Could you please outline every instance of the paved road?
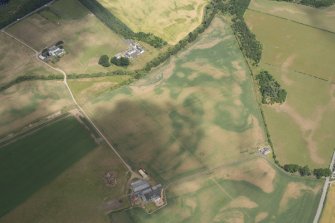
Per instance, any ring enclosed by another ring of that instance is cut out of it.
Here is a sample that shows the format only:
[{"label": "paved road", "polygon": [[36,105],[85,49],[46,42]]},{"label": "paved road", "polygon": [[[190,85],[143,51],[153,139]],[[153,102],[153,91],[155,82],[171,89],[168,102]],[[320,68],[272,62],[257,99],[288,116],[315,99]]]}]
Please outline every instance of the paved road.
[{"label": "paved road", "polygon": [[[335,181],[330,181],[330,177],[327,177],[325,181],[322,193],[319,204],[315,217],[313,221],[313,223],[318,223],[321,216],[322,212],[326,197],[327,192],[330,184],[334,182]],[[331,163],[330,164],[330,168],[332,171],[333,166],[335,162],[335,151],[334,151]]]}]

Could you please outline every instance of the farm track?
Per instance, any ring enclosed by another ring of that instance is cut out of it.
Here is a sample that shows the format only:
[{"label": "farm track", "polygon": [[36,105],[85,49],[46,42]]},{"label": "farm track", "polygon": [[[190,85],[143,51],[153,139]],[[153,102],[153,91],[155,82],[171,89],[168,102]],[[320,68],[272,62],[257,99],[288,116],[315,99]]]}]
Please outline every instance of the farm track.
[{"label": "farm track", "polygon": [[[79,104],[75,98],[70,87],[69,86],[67,82],[67,75],[65,71],[59,68],[54,67],[38,58],[38,51],[29,45],[13,35],[5,31],[5,29],[0,30],[5,34],[14,39],[21,44],[25,46],[34,52],[37,60],[52,69],[62,74],[64,78],[63,82],[67,89],[69,94],[70,94],[72,100],[75,105],[82,113],[98,133],[99,133],[106,143],[113,151],[118,157],[121,161],[126,167],[132,175],[131,178],[138,175],[137,173],[132,170],[132,169],[116,150],[105,136],[94,123],[84,110]],[[26,16],[24,17],[26,17],[34,13],[39,10],[39,9],[31,13]],[[11,24],[6,27],[8,27],[13,24]]]}]

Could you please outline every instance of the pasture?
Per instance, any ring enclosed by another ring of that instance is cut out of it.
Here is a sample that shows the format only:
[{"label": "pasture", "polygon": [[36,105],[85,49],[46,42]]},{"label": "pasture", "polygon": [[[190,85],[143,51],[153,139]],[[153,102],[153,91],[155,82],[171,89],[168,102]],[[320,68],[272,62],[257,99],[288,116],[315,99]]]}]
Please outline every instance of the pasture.
[{"label": "pasture", "polygon": [[[57,64],[57,65],[68,73],[92,73],[112,71],[118,69],[116,66],[105,68],[99,65],[98,61],[101,55],[113,56],[118,53],[127,50],[128,46],[123,38],[113,32],[99,20],[86,8],[78,0],[58,0],[48,7],[30,16],[6,30],[34,48],[39,51],[46,47],[56,43],[61,40],[65,42],[64,47],[67,53]],[[129,69],[136,69],[141,67],[159,52],[146,44],[141,43],[146,51],[142,56],[135,60]]]},{"label": "pasture", "polygon": [[[288,93],[287,100],[283,105],[263,106],[266,120],[278,159],[282,164],[291,163],[297,163],[303,166],[307,164],[311,167],[327,167],[333,150],[335,141],[332,136],[333,129],[335,125],[335,119],[333,115],[335,108],[334,75],[332,58],[334,58],[335,41],[335,35],[330,33],[269,15],[249,10],[247,10],[245,17],[247,23],[256,35],[263,45],[263,55],[260,68],[254,70],[256,74],[261,69],[268,70],[283,87]],[[318,60],[314,58],[322,58],[322,60]],[[274,25],[277,29],[272,29]]]},{"label": "pasture", "polygon": [[335,33],[335,6],[332,6],[324,8],[315,8],[302,5],[298,4],[293,4],[288,2],[282,1],[257,0],[251,0],[249,7],[248,9],[269,14],[283,18],[310,26],[330,31]]},{"label": "pasture", "polygon": [[51,74],[55,74],[55,71],[51,69],[37,60],[34,52],[33,51],[2,32],[0,32],[0,55],[5,55],[5,56],[0,57],[0,86],[13,80],[19,76],[30,75],[44,75],[46,76]]},{"label": "pasture", "polygon": [[128,223],[133,222],[142,223],[146,222],[151,223],[160,222],[169,223],[188,222],[192,223],[211,222],[242,222],[246,223],[257,222],[265,222],[269,223],[282,222],[312,222],[320,195],[322,185],[320,181],[304,179],[289,176],[275,168],[265,160],[260,158],[256,158],[249,161],[243,162],[218,169],[210,175],[200,175],[183,181],[170,184],[167,189],[168,201],[168,206],[152,215],[147,215],[140,209],[131,209],[124,211],[113,213],[110,216],[112,223]]},{"label": "pasture", "polygon": [[138,5],[136,0],[127,1],[117,0],[114,1],[102,0],[97,1],[109,10],[124,23],[135,32],[141,31],[155,34],[165,40],[169,43],[174,45],[175,44],[198,26],[201,22],[204,8],[209,1],[208,0],[176,1],[169,0],[165,1],[158,1],[146,0],[139,4]]},{"label": "pasture", "polygon": [[[261,63],[296,71],[301,72],[327,80],[334,81],[335,77],[333,63],[333,59],[335,56],[335,34],[307,26],[303,25],[273,16],[258,12],[247,10],[245,15],[245,19],[249,27],[255,34],[257,38],[263,45],[263,54]],[[322,61],[315,59],[316,58],[322,58]],[[272,28],[276,26],[276,30]]]},{"label": "pasture", "polygon": [[119,87],[124,85],[130,81],[132,77],[129,75],[117,75],[113,76],[94,78],[88,78],[68,80],[68,83],[72,91],[76,98],[81,104],[85,104],[86,102],[91,100],[96,97],[108,91],[111,91]]},{"label": "pasture", "polygon": [[268,66],[263,66],[263,68],[269,70],[273,75],[288,92],[287,100],[283,105],[263,106],[266,119],[278,159],[282,164],[289,163],[296,163],[302,165],[308,164],[311,167],[326,167],[330,161],[334,147],[335,141],[333,134],[333,129],[335,125],[335,119],[334,115],[335,107],[335,86],[324,81],[307,76],[296,72],[278,69]]},{"label": "pasture", "polygon": [[327,196],[326,203],[324,207],[322,215],[320,219],[320,223],[331,223],[335,221],[335,202],[334,204],[335,196],[335,185],[334,183],[329,187]]},{"label": "pasture", "polygon": [[94,140],[89,136],[89,132],[74,118],[66,118],[19,139],[10,144],[1,147],[0,152],[0,177],[0,216],[3,216],[9,212],[21,203],[28,199],[30,196],[53,180],[64,171],[96,147]]},{"label": "pasture", "polygon": [[15,85],[6,90],[1,92],[0,97],[1,102],[0,111],[0,134],[1,136],[15,131],[24,127],[42,118],[57,112],[71,108],[73,104],[68,92],[64,85],[61,81],[27,81]]},{"label": "pasture", "polygon": [[135,168],[144,167],[151,174],[165,182],[205,169],[213,167],[256,152],[258,147],[266,142],[264,135],[262,122],[255,98],[251,77],[242,56],[231,30],[221,19],[216,18],[210,28],[189,48],[185,50],[155,70],[145,78],[129,86],[102,93],[83,106],[96,123],[103,130],[120,153]]}]

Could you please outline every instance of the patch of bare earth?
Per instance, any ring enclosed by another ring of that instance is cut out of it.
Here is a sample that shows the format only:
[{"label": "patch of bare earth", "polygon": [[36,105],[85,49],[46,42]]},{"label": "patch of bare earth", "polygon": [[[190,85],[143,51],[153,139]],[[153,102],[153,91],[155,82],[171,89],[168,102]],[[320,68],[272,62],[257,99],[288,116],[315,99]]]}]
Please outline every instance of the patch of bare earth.
[{"label": "patch of bare earth", "polygon": [[245,218],[243,213],[241,211],[237,210],[226,210],[216,215],[213,220],[215,222],[236,223],[243,223],[245,222],[244,218]]},{"label": "patch of bare earth", "polygon": [[288,57],[284,62],[281,67],[281,77],[283,81],[286,85],[291,85],[293,81],[288,77],[288,74],[290,66],[292,65],[296,57],[296,55],[292,55]]},{"label": "patch of bare earth", "polygon": [[198,73],[204,73],[211,76],[211,77],[219,79],[223,77],[228,77],[230,76],[229,72],[225,72],[224,73],[223,68],[218,69],[218,68],[211,66],[208,63],[208,61],[204,61],[198,60],[197,61],[184,63],[183,66],[183,67],[188,68],[194,70],[194,74],[197,76],[190,76],[189,79],[192,80],[200,74]]},{"label": "patch of bare earth", "polygon": [[252,209],[258,207],[257,203],[256,203],[248,198],[248,197],[243,196],[239,196],[227,204],[224,208],[224,209],[228,209],[243,208]]},{"label": "patch of bare earth", "polygon": [[231,167],[222,169],[217,171],[216,176],[231,180],[244,181],[248,182],[258,187],[266,193],[270,193],[274,191],[274,180],[276,176],[276,172],[269,163],[265,160],[260,158],[256,160],[248,161],[237,167]]},{"label": "patch of bare earth", "polygon": [[262,212],[258,213],[255,219],[255,223],[256,223],[260,222],[264,220],[268,217],[268,213],[266,212]]}]

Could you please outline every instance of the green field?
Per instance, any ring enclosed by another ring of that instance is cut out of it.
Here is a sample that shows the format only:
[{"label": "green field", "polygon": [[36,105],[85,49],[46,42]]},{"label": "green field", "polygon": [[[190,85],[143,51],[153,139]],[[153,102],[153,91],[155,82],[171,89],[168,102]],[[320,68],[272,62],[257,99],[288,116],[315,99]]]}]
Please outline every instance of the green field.
[{"label": "green field", "polygon": [[22,128],[40,119],[60,111],[67,110],[73,106],[73,103],[67,90],[61,81],[27,81],[13,86],[6,90],[1,92],[0,97],[2,104],[0,107],[0,134],[1,136],[12,132]]},{"label": "green field", "polygon": [[[105,68],[97,64],[100,56],[105,54],[109,56],[113,56],[118,53],[127,50],[128,46],[123,38],[112,31],[99,20],[86,8],[78,0],[58,0],[48,7],[10,27],[7,31],[27,43],[38,51],[61,40],[64,41],[64,47],[67,53],[57,64],[57,65],[68,73],[94,73],[112,71],[120,68],[113,66]],[[157,50],[147,44],[141,43],[145,49],[145,53],[133,61],[129,69],[133,69],[142,68],[143,65],[159,53]]]},{"label": "green field", "polygon": [[91,151],[96,147],[94,140],[90,137],[88,132],[73,118],[68,118],[57,122],[34,133],[1,148],[0,153],[0,167],[0,195],[1,199],[0,204],[0,216],[2,216],[30,197],[34,193],[46,185],[81,158]]},{"label": "green field", "polygon": [[[320,181],[297,178],[288,176],[282,172],[275,169],[265,161],[261,159],[253,159],[253,160],[217,170],[214,174],[210,175],[198,176],[182,182],[178,182],[170,185],[167,191],[168,197],[168,206],[154,214],[150,215],[145,214],[141,209],[131,209],[126,211],[114,213],[110,215],[112,223],[129,223],[133,222],[140,223],[154,223],[158,222],[171,223],[176,223],[180,222],[187,223],[218,222],[240,222],[247,223],[258,222],[262,223],[295,222],[312,222],[320,195],[322,185]],[[249,178],[231,179],[233,175],[237,176],[242,174],[251,175]],[[274,187],[269,191],[264,192],[264,185]],[[259,185],[250,179],[259,180]]]},{"label": "green field", "polygon": [[167,182],[197,171],[213,167],[256,152],[259,145],[264,145],[265,141],[262,122],[254,95],[252,82],[242,55],[230,28],[220,19],[216,19],[208,30],[188,49],[179,54],[162,66],[155,70],[147,77],[129,86],[123,87],[114,91],[108,91],[98,95],[89,102],[85,104],[84,108],[98,125],[106,134],[121,154],[134,168],[145,167],[152,175],[156,176],[163,182]]},{"label": "green field", "polygon": [[124,85],[130,81],[132,77],[129,75],[116,75],[114,76],[103,77],[97,78],[86,78],[70,80],[68,82],[73,94],[75,95],[77,100],[82,104],[85,104],[87,100],[88,101],[92,100],[96,97],[104,93],[112,91],[117,88]]},{"label": "green field", "polygon": [[[335,56],[335,34],[318,29],[303,25],[263,13],[250,10],[247,10],[245,17],[247,24],[256,35],[257,39],[262,43],[264,49],[263,50],[262,63],[297,71],[301,72],[331,81],[335,80],[333,64],[333,59]],[[317,57],[322,58],[322,61],[316,60]],[[276,29],[272,29],[275,25]]]},{"label": "green field", "polygon": [[[266,69],[274,76],[288,93],[287,100],[283,105],[263,106],[265,116],[278,159],[282,164],[295,163],[302,165],[308,164],[311,167],[327,167],[335,144],[335,141],[332,135],[335,124],[335,120],[334,116],[335,106],[334,101],[335,97],[333,81],[335,76],[333,70],[333,59],[335,56],[335,34],[324,31],[270,15],[251,10],[247,10],[245,17],[247,23],[252,30],[263,45],[263,56],[259,68],[254,70],[256,74],[261,69]],[[268,10],[267,13],[271,13],[270,7],[263,7]],[[257,1],[257,5],[263,3],[262,1]],[[321,62],[315,58],[322,58]],[[292,8],[297,7],[292,4]],[[272,29],[275,25],[276,29]]]},{"label": "green field", "polygon": [[175,1],[170,0],[162,1],[145,0],[140,5],[136,0],[126,1],[117,0],[113,1],[103,0],[98,0],[103,6],[109,10],[123,22],[134,31],[137,32],[141,31],[144,32],[152,33],[162,38],[171,44],[175,44],[198,26],[201,23],[204,9],[209,0]]},{"label": "green field", "polygon": [[335,6],[326,7],[322,8],[315,8],[306,6],[299,4],[293,4],[289,2],[282,1],[262,0],[252,0],[249,6],[249,10],[254,10],[260,12],[266,13],[286,19],[300,23],[310,26],[315,27],[333,32],[335,32]]}]

